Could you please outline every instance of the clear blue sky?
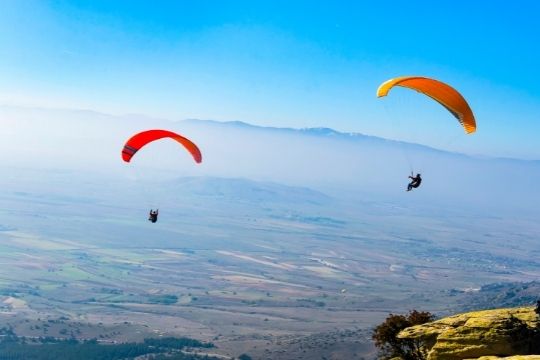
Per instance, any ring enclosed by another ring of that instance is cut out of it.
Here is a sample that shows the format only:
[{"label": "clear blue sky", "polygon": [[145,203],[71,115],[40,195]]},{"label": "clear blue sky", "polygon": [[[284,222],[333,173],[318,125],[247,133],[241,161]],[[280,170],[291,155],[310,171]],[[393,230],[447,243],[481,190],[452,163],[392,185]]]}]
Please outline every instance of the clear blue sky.
[{"label": "clear blue sky", "polygon": [[[415,94],[409,95],[402,90],[389,94],[405,100],[375,99],[375,90],[382,81],[398,75],[426,75],[446,81],[461,91],[473,107],[478,121],[478,134],[459,142],[456,149],[472,153],[540,159],[540,48],[540,1],[246,1],[89,1],[3,0],[0,4],[0,103],[90,109],[118,114],[139,113],[173,119],[194,118],[222,120],[240,120],[261,125],[292,127],[322,126],[388,137],[409,139],[437,146],[433,140],[441,130],[429,124],[435,121],[455,121],[444,110]],[[395,106],[403,106],[403,119],[388,122],[388,117],[400,117]]]}]

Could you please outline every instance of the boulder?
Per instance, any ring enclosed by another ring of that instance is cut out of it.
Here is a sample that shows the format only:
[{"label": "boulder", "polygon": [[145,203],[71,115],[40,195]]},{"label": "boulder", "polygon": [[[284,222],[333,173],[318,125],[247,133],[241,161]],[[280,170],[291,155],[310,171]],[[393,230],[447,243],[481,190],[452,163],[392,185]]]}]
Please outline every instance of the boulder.
[{"label": "boulder", "polygon": [[[448,317],[432,322],[407,328],[400,332],[398,337],[405,339],[418,339],[424,342],[428,360],[447,360],[476,359],[480,358],[484,360],[500,358],[511,359],[540,359],[540,352],[539,319],[533,307],[519,307],[521,308],[500,309],[471,312]],[[525,357],[519,357],[514,355],[532,355]]]}]

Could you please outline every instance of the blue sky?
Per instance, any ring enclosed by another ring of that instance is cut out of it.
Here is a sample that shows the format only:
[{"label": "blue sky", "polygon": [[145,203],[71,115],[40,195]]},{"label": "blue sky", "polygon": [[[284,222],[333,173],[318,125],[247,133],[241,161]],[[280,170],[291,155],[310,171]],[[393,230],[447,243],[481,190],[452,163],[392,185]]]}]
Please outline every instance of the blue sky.
[{"label": "blue sky", "polygon": [[[287,127],[321,126],[419,142],[477,154],[540,159],[537,136],[540,132],[540,51],[538,46],[540,3],[533,1],[492,1],[488,3],[463,1],[388,1],[382,2],[316,1],[33,1],[0,0],[0,103],[50,107],[85,108],[117,114],[138,113],[175,119],[192,118],[223,120],[240,120],[261,125]],[[460,90],[469,101],[477,117],[478,134],[454,142],[453,130],[460,137],[460,131],[445,110],[416,94],[398,90],[382,101],[375,98],[376,87],[385,79],[406,74],[431,76],[447,82]],[[438,140],[442,132],[446,140]]]}]

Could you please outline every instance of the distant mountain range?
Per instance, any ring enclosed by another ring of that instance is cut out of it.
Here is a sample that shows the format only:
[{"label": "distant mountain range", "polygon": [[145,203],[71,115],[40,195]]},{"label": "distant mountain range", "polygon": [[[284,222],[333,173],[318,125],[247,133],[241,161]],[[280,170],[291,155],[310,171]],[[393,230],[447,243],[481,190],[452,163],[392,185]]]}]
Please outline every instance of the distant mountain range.
[{"label": "distant mountain range", "polygon": [[514,158],[508,158],[468,155],[464,153],[457,153],[439,149],[426,145],[352,132],[341,132],[328,127],[298,128],[260,126],[241,121],[220,121],[205,119],[190,119],[171,121],[166,119],[137,114],[113,115],[92,110],[25,107],[16,106],[0,105],[0,115],[3,121],[9,120],[14,118],[19,121],[23,120],[35,122],[45,121],[49,123],[57,121],[61,123],[66,117],[70,118],[71,125],[80,126],[80,121],[91,122],[95,124],[112,125],[112,121],[118,125],[123,125],[129,128],[138,127],[146,127],[150,128],[158,126],[167,127],[197,127],[201,126],[217,128],[240,129],[278,133],[297,134],[362,142],[370,141],[375,143],[388,144],[396,144],[407,147],[446,153],[456,154],[489,160],[494,159],[498,160],[521,161],[531,163],[540,163],[540,160],[525,160]]},{"label": "distant mountain range", "polygon": [[[169,178],[205,176],[211,178],[249,179],[264,183],[272,183],[337,192],[348,198],[354,193],[361,198],[382,198],[394,201],[450,204],[459,208],[466,206],[485,210],[518,213],[538,212],[537,205],[540,201],[540,191],[537,185],[540,180],[540,161],[488,158],[443,151],[422,145],[397,141],[356,133],[343,133],[326,127],[301,129],[262,127],[238,121],[224,122],[191,119],[180,121],[172,121],[137,115],[116,116],[83,110],[42,109],[0,106],[0,117],[3,123],[3,130],[0,134],[0,165],[30,168],[65,169],[104,173],[124,177],[162,175]],[[134,133],[148,128],[164,128],[180,132],[197,143],[203,152],[203,163],[198,165],[173,141],[158,142],[141,150],[129,165],[121,161],[120,154],[123,142]],[[425,181],[421,188],[409,194],[404,191],[410,172],[421,172]]]},{"label": "distant mountain range", "polygon": [[215,127],[234,127],[257,131],[269,131],[279,133],[283,133],[304,135],[328,138],[333,138],[343,140],[363,142],[371,142],[385,144],[397,144],[411,148],[416,148],[440,152],[449,152],[420,144],[402,141],[383,138],[381,137],[352,132],[342,132],[326,127],[302,128],[272,127],[255,125],[240,121],[219,121],[211,120],[187,119],[176,122],[180,124],[187,124],[192,126],[203,125]]}]

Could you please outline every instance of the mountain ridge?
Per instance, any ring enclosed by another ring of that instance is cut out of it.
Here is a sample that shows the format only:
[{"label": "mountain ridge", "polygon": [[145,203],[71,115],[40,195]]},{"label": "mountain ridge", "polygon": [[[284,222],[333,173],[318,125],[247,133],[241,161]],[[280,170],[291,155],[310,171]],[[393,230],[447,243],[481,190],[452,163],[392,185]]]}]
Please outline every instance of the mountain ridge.
[{"label": "mountain ridge", "polygon": [[505,157],[466,153],[442,149],[418,143],[404,141],[400,140],[365,134],[360,132],[345,132],[324,126],[318,127],[298,128],[267,126],[252,124],[241,120],[224,121],[208,119],[203,119],[191,118],[175,120],[160,117],[156,117],[143,114],[115,114],[89,109],[63,108],[54,108],[11,105],[1,104],[0,109],[55,112],[66,112],[88,116],[95,116],[99,118],[113,118],[124,121],[148,122],[151,129],[153,123],[164,123],[194,125],[228,126],[252,130],[263,130],[275,132],[280,132],[292,134],[299,134],[329,139],[334,138],[338,138],[342,140],[361,141],[371,141],[383,144],[392,144],[413,149],[426,150],[433,152],[461,156],[479,160],[496,161],[513,161],[527,163],[540,164],[540,159],[526,159],[515,157]]}]

